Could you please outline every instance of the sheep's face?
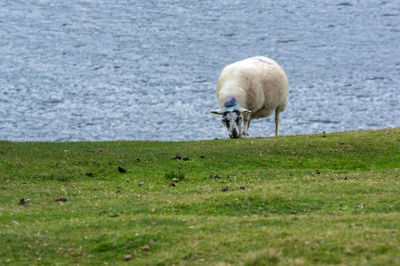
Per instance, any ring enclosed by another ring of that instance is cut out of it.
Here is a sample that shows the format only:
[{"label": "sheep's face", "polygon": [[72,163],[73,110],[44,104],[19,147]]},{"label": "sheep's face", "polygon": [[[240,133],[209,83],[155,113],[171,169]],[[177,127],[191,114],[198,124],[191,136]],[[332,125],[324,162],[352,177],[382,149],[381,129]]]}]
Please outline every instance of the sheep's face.
[{"label": "sheep's face", "polygon": [[241,138],[242,136],[242,125],[243,117],[242,113],[237,110],[232,110],[234,111],[229,111],[223,112],[221,121],[226,127],[228,131],[230,139],[231,138]]}]

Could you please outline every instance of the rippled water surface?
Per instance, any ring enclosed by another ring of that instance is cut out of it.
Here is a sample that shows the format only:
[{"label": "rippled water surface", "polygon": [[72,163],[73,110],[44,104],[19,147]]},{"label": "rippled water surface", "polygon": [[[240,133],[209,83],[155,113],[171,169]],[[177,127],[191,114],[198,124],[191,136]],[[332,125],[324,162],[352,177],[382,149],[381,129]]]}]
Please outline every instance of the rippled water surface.
[{"label": "rippled water surface", "polygon": [[[80,140],[146,139],[151,140],[194,140],[228,137],[218,117],[208,112],[217,107],[215,88],[220,71],[227,64],[250,56],[263,55],[273,58],[286,70],[290,85],[290,98],[287,110],[281,114],[280,134],[285,135],[363,129],[373,129],[400,126],[400,5],[397,0],[379,1],[293,1],[285,0],[267,4],[262,1],[140,1],[75,0],[65,1],[40,0],[2,0],[0,4],[0,139],[61,141]],[[274,121],[270,118],[253,121],[249,132],[252,137],[274,135]]]}]

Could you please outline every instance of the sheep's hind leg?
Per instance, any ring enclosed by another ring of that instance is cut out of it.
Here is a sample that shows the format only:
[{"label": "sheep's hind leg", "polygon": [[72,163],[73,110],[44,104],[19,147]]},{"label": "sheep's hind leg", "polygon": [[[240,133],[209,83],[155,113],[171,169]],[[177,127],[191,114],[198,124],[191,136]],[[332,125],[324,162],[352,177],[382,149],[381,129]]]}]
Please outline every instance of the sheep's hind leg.
[{"label": "sheep's hind leg", "polygon": [[278,108],[276,108],[275,113],[275,137],[279,136],[278,135],[279,127],[279,116],[280,110],[279,112]]}]

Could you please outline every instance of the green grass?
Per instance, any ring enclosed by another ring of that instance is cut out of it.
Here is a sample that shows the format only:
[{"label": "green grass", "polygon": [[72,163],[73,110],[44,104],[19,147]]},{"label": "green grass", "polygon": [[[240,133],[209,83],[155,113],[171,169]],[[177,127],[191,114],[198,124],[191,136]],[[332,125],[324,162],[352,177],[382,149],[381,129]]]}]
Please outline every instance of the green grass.
[{"label": "green grass", "polygon": [[[273,138],[184,142],[158,142],[134,141],[55,143],[23,142],[0,142],[0,265],[17,264],[108,264],[191,265],[272,265],[349,264],[400,265],[400,128],[383,130],[337,133]],[[58,197],[65,197],[67,201],[54,201]],[[118,172],[118,167],[125,168],[126,173]],[[131,255],[129,262],[124,260],[125,255]],[[174,159],[178,154],[182,160]],[[19,204],[22,198],[26,204]]]}]

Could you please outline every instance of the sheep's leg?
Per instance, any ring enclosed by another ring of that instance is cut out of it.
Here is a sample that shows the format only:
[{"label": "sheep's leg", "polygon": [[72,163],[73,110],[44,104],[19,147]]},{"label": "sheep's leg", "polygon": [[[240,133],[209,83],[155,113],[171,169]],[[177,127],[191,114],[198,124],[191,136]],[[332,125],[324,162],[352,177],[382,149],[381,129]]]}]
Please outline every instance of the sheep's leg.
[{"label": "sheep's leg", "polygon": [[275,134],[276,138],[278,136],[279,126],[279,113],[280,113],[278,109],[276,109],[275,112]]},{"label": "sheep's leg", "polygon": [[248,131],[250,124],[251,118],[251,114],[245,114],[244,117],[244,123],[243,132],[243,136],[246,137],[248,136]]},{"label": "sheep's leg", "polygon": [[247,130],[246,131],[248,137],[248,131],[250,126],[251,120],[252,119],[249,119],[247,125]]}]

